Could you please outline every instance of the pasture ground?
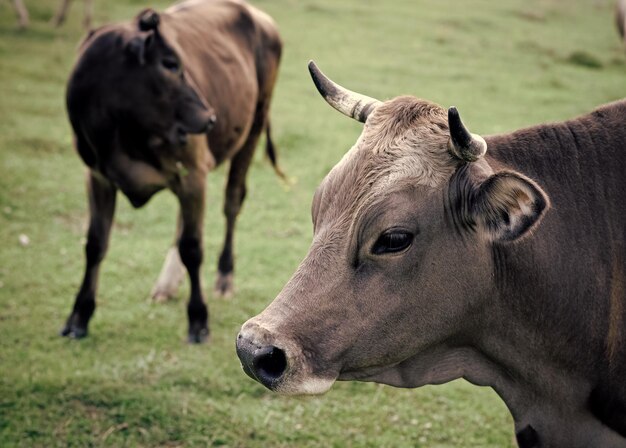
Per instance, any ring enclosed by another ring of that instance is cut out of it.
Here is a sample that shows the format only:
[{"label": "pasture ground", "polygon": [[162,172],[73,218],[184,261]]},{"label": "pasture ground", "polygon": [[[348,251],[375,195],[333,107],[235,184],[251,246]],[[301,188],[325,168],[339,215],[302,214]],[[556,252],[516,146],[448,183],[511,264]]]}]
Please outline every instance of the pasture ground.
[{"label": "pasture ground", "polygon": [[[157,305],[146,300],[174,233],[176,205],[171,193],[161,193],[141,211],[135,211],[121,198],[109,252],[102,269],[98,308],[87,340],[75,341],[57,337],[82,276],[86,209],[82,164],[74,153],[64,109],[64,87],[81,34],[81,3],[75,2],[66,27],[54,30],[48,23],[58,0],[27,0],[33,24],[29,31],[19,32],[8,1],[0,1],[0,447],[106,446],[365,447],[504,447],[512,444],[512,421],[495,392],[459,381],[443,386],[406,390],[365,383],[339,383],[324,397],[286,398],[273,395],[243,375],[234,351],[234,339],[241,323],[264,308],[275,296],[307,251],[312,232],[308,208],[316,185],[358,137],[360,126],[334,112],[318,97],[305,67],[313,57],[324,71],[345,86],[382,99],[401,94],[423,96],[446,106],[456,105],[472,131],[485,134],[507,131],[538,122],[568,118],[626,95],[626,61],[614,26],[611,1],[569,0],[398,0],[386,2],[367,0],[254,0],[278,21],[285,43],[284,58],[272,111],[273,128],[283,168],[297,181],[290,189],[281,184],[259,150],[249,177],[249,195],[238,225],[236,297],[220,301],[210,295],[223,228],[221,212],[225,167],[210,175],[203,274],[211,310],[212,336],[209,345],[191,346],[184,343],[186,286],[174,302]],[[164,0],[109,0],[96,2],[95,24],[132,17],[143,6],[165,7]],[[20,244],[20,234],[28,237],[28,245]]]}]

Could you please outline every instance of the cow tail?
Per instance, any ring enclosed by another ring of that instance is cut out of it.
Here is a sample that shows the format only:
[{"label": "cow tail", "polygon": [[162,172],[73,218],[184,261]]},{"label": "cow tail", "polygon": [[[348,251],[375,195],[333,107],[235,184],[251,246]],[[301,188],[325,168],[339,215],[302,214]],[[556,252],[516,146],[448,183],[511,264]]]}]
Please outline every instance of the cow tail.
[{"label": "cow tail", "polygon": [[287,177],[280,167],[277,160],[277,155],[275,146],[271,137],[270,123],[268,119],[265,129],[266,133],[266,153],[276,173],[282,180],[287,181]]}]

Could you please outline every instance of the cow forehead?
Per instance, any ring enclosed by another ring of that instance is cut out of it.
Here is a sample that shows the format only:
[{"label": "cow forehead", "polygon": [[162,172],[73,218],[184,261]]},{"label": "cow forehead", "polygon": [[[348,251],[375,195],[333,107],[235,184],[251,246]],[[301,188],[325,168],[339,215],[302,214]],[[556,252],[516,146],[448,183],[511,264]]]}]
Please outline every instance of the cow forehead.
[{"label": "cow forehead", "polygon": [[[80,51],[82,58],[95,58],[103,62],[110,69],[118,68],[125,70],[125,68],[120,66],[126,51],[125,47],[133,39],[139,37],[145,37],[153,31],[140,31],[136,23],[132,21],[126,22],[109,24],[95,30],[86,37],[80,45]],[[162,15],[163,18],[162,23],[158,30],[159,39],[154,39],[154,45],[158,46],[161,50],[165,49],[178,55],[182,54],[179,46],[176,42],[177,32],[171,27],[167,26],[167,19],[166,15]]]},{"label": "cow forehead", "polygon": [[113,23],[105,25],[89,33],[81,44],[80,49],[84,50],[88,49],[92,51],[95,50],[102,53],[105,48],[113,52],[119,52],[124,44],[131,38],[139,34],[139,30],[133,24],[125,22],[126,23]]},{"label": "cow forehead", "polygon": [[382,104],[370,115],[358,140],[325,178],[317,193],[317,205],[314,210],[316,222],[332,222],[342,226],[353,221],[361,210],[385,195],[409,185],[437,188],[449,180],[458,164],[448,151],[449,130],[446,111],[438,105],[412,97],[399,97]]},{"label": "cow forehead", "polygon": [[353,211],[358,208],[402,184],[420,185],[435,188],[440,186],[450,178],[458,163],[448,151],[448,143],[449,135],[446,110],[433,103],[407,96],[393,99],[381,104],[369,117],[357,142],[331,171],[322,185],[323,201],[329,207],[336,208],[332,214]]}]

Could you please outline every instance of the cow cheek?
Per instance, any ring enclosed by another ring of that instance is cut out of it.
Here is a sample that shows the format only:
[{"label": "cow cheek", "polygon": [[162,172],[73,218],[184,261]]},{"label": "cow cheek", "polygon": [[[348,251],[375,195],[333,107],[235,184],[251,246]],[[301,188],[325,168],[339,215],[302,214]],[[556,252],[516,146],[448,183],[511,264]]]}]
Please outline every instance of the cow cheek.
[{"label": "cow cheek", "polygon": [[411,341],[409,335],[414,332],[414,318],[411,314],[410,303],[407,299],[405,290],[395,282],[375,276],[366,284],[357,284],[351,291],[350,298],[342,309],[338,311],[339,319],[335,318],[336,324],[332,327],[336,356],[341,357],[342,370],[346,371],[389,364],[401,360],[407,350]]},{"label": "cow cheek", "polygon": [[371,275],[367,282],[360,281],[355,287],[356,305],[352,310],[346,312],[346,319],[353,331],[349,338],[351,345],[346,356],[346,369],[390,365],[406,359],[433,342],[446,337],[451,317],[457,314],[454,310],[454,303],[445,297],[445,281],[437,276],[435,264],[418,263],[414,259],[389,267],[383,272]]}]

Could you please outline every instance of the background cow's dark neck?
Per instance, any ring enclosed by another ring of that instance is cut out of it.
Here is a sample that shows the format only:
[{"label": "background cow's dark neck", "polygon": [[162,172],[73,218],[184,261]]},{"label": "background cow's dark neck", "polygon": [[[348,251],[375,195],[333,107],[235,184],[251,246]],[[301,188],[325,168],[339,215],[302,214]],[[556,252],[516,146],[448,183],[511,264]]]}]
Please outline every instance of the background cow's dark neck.
[{"label": "background cow's dark neck", "polygon": [[[626,366],[626,307],[624,303],[626,204],[626,100],[602,107],[590,114],[567,122],[537,126],[509,134],[488,137],[488,161],[496,171],[504,168],[516,170],[536,180],[550,197],[552,207],[536,230],[521,241],[511,244],[497,244],[492,248],[494,271],[499,299],[483,323],[493,337],[484,342],[486,351],[496,358],[510,358],[506,345],[508,340],[521,350],[506,368],[522,383],[532,385],[525,406],[531,406],[543,397],[568,407],[573,406],[564,399],[559,377],[579,383],[586,400],[581,411],[589,410],[606,424],[626,436],[626,386],[621,378],[614,377],[611,371],[622,371]],[[536,378],[552,378],[539,385]]]}]

